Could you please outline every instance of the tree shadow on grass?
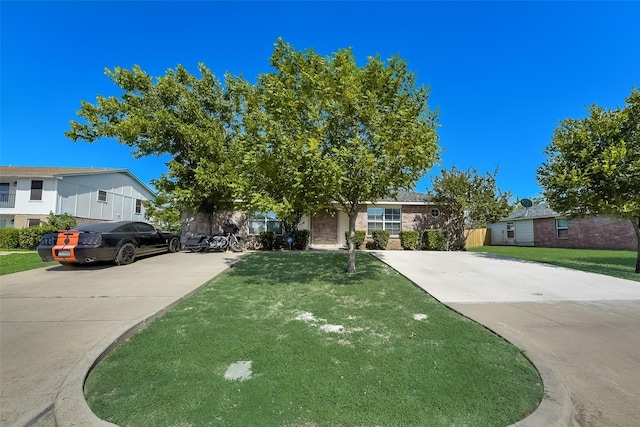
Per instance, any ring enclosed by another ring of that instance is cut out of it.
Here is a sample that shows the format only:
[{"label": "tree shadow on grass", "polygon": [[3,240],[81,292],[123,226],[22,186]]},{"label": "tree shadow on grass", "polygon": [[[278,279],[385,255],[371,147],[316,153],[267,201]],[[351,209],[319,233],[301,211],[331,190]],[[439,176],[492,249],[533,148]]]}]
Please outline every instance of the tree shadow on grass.
[{"label": "tree shadow on grass", "polygon": [[261,252],[247,255],[229,272],[229,276],[250,279],[249,285],[266,285],[289,284],[295,283],[306,284],[316,281],[338,285],[348,285],[355,284],[361,281],[374,278],[379,275],[381,265],[370,254],[358,254],[356,264],[357,271],[354,275],[345,273],[349,255],[345,253],[285,253]]}]

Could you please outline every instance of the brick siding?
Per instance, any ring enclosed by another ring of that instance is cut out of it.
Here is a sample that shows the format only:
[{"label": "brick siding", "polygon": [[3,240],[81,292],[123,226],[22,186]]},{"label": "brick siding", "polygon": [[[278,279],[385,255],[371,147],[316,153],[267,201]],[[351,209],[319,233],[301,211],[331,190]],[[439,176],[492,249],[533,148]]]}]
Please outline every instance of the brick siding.
[{"label": "brick siding", "polygon": [[638,241],[633,226],[629,220],[616,219],[603,216],[591,216],[583,218],[576,218],[568,221],[568,238],[557,238],[556,223],[554,218],[537,219],[533,220],[534,230],[534,245],[541,247],[596,249],[607,249],[636,250]]}]

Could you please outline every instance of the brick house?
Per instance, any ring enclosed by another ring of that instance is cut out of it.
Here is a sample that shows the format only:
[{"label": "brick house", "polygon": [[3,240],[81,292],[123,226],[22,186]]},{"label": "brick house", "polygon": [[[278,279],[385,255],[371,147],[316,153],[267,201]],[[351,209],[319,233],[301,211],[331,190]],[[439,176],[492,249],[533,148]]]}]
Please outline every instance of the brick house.
[{"label": "brick house", "polygon": [[581,218],[567,219],[550,208],[545,202],[531,207],[515,210],[512,214],[496,223],[487,226],[491,231],[491,245],[535,246],[540,247],[561,248],[600,249],[636,250],[638,240],[632,224],[629,220],[603,216],[588,216]]},{"label": "brick house", "polygon": [[[372,231],[377,229],[390,230],[389,249],[400,249],[399,231],[421,230],[432,228],[441,228],[445,214],[440,206],[434,203],[428,194],[402,191],[394,198],[383,199],[362,204],[356,220],[356,230],[365,230],[369,239]],[[182,227],[184,235],[207,234],[216,229],[227,219],[232,220],[240,227],[240,234],[250,239],[258,236],[261,231],[272,231],[277,235],[282,235],[284,231],[281,222],[271,213],[250,213],[235,211],[208,216],[201,214],[183,214]],[[310,246],[317,248],[346,248],[345,233],[348,229],[348,218],[345,212],[336,204],[333,208],[324,210],[312,217],[303,217],[298,229],[310,230]]]}]

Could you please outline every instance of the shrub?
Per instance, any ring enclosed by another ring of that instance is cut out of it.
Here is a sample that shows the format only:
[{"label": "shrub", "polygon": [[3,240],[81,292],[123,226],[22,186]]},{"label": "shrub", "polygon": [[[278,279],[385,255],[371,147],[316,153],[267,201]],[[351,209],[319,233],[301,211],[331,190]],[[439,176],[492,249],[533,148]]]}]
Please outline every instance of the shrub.
[{"label": "shrub", "polygon": [[[355,230],[355,238],[354,242],[356,250],[357,249],[361,249],[363,243],[364,243],[366,236],[366,231],[362,230]],[[349,230],[345,231],[345,237],[348,245],[349,241]]]},{"label": "shrub", "polygon": [[77,224],[77,218],[67,213],[62,214],[58,215],[54,215],[51,211],[47,221],[49,225],[57,230],[68,230],[74,228]]},{"label": "shrub", "polygon": [[0,230],[0,248],[11,249],[15,249],[19,248],[19,238],[20,230],[13,228],[4,228]]},{"label": "shrub", "polygon": [[19,247],[22,249],[36,249],[39,244],[41,239],[45,234],[50,233],[56,232],[58,228],[52,227],[47,223],[36,226],[23,228],[19,230]]},{"label": "shrub", "polygon": [[274,232],[270,231],[264,231],[259,233],[259,241],[261,246],[263,250],[273,250],[275,246],[276,240],[276,238]]},{"label": "shrub", "polygon": [[426,250],[442,251],[446,250],[447,239],[447,235],[445,230],[437,229],[430,229],[424,231],[422,240],[423,244],[423,249]]},{"label": "shrub", "polygon": [[306,250],[309,242],[310,234],[309,230],[297,230],[293,232],[291,234],[292,238],[293,236],[293,241],[292,248],[298,250]]},{"label": "shrub", "polygon": [[418,231],[401,231],[399,234],[402,248],[406,250],[414,250],[418,249],[419,238],[420,234]]},{"label": "shrub", "polygon": [[373,244],[373,248],[381,250],[386,250],[390,236],[390,232],[387,230],[375,230],[372,232]]}]

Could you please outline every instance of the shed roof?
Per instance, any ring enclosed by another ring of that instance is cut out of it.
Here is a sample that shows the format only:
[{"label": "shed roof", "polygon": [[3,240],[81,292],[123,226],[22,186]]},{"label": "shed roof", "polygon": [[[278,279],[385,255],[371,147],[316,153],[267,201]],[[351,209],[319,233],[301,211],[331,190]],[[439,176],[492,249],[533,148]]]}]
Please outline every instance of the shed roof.
[{"label": "shed roof", "polygon": [[402,190],[397,192],[396,197],[389,197],[378,199],[375,203],[394,202],[399,202],[407,204],[424,204],[432,201],[432,197],[428,194]]},{"label": "shed roof", "polygon": [[562,216],[549,207],[547,203],[541,203],[528,208],[520,208],[515,210],[507,217],[502,219],[502,221],[509,221],[530,219],[543,218],[550,218]]}]

